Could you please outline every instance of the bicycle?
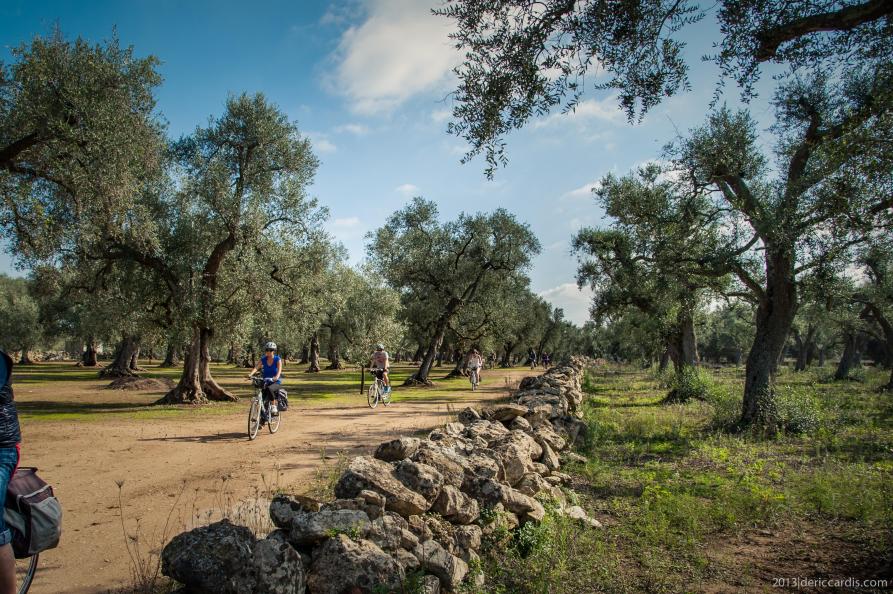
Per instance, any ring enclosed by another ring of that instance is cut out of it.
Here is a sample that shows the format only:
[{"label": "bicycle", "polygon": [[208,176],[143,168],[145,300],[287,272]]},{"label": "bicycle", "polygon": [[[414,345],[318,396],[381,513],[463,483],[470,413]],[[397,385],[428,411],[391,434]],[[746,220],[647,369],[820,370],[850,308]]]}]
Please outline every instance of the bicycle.
[{"label": "bicycle", "polygon": [[470,368],[469,373],[469,380],[472,387],[472,391],[476,391],[478,385],[480,380],[479,376],[479,372],[477,368]]},{"label": "bicycle", "polygon": [[263,394],[266,384],[264,378],[254,377],[251,378],[255,391],[249,410],[248,421],[248,434],[249,440],[254,440],[262,426],[266,424],[270,433],[273,434],[277,432],[281,422],[281,412],[275,416],[270,413],[272,401],[265,401]]},{"label": "bicycle", "polygon": [[15,564],[16,583],[20,585],[17,590],[18,594],[26,594],[32,584],[37,569],[39,557],[39,553],[29,557],[17,558]]},{"label": "bicycle", "polygon": [[383,380],[384,369],[372,368],[370,372],[376,379],[371,383],[367,393],[367,402],[370,408],[374,409],[380,401],[387,407],[390,403],[390,392],[385,389],[386,387]]}]

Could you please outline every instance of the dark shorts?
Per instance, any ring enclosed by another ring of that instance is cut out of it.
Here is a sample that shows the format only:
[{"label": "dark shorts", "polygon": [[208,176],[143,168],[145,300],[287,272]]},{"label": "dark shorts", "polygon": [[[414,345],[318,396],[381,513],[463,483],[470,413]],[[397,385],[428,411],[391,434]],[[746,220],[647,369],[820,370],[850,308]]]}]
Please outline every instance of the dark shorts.
[{"label": "dark shorts", "polygon": [[[8,484],[19,462],[19,452],[17,447],[0,448],[0,502],[5,503],[6,493]],[[10,543],[12,539],[12,534],[9,528],[5,524],[2,513],[0,513],[0,547]]]}]

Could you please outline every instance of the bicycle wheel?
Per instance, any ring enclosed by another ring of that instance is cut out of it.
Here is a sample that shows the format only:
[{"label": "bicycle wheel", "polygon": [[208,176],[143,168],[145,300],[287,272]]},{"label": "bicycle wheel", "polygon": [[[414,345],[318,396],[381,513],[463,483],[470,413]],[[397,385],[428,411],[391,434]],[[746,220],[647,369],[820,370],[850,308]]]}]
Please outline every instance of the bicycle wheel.
[{"label": "bicycle wheel", "polygon": [[380,392],[380,399],[383,404],[387,407],[391,402],[391,394],[389,390],[385,390],[383,385]]},{"label": "bicycle wheel", "polygon": [[269,415],[269,420],[267,424],[269,430],[271,434],[275,434],[278,429],[281,422],[281,417],[282,413],[280,411],[277,415],[273,416],[274,415]]},{"label": "bicycle wheel", "polygon": [[367,394],[367,402],[370,408],[374,409],[377,405],[380,397],[379,390],[379,386],[377,381],[370,385]]},{"label": "bicycle wheel", "polygon": [[256,438],[260,425],[261,408],[259,399],[257,396],[252,399],[248,417],[248,435],[250,441]]},{"label": "bicycle wheel", "polygon": [[28,558],[20,559],[16,559],[16,582],[18,585],[18,594],[26,594],[32,583],[37,569],[39,556],[40,555],[36,554]]}]

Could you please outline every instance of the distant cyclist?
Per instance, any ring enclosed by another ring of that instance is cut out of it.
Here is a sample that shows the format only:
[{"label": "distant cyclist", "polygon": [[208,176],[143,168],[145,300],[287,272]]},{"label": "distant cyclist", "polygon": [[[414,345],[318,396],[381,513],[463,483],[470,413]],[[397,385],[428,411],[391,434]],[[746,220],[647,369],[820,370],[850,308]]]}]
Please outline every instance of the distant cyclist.
[{"label": "distant cyclist", "polygon": [[380,343],[375,346],[375,350],[371,356],[370,369],[379,369],[383,371],[382,378],[385,388],[386,393],[391,393],[391,387],[389,381],[389,355],[384,349],[384,345]]},{"label": "distant cyclist", "polygon": [[535,368],[537,364],[537,357],[536,353],[532,347],[528,350],[528,363],[531,369]]},{"label": "distant cyclist", "polygon": [[467,362],[467,366],[470,371],[477,374],[477,383],[481,383],[481,372],[483,368],[483,358],[480,352],[476,348],[472,348],[468,353]]},{"label": "distant cyclist", "polygon": [[282,366],[282,359],[276,354],[277,346],[274,342],[268,342],[265,347],[265,354],[260,360],[248,377],[252,378],[258,371],[262,370],[262,374],[266,384],[263,390],[265,400],[271,402],[271,406],[270,411],[271,415],[278,415],[278,411],[276,397],[276,392],[281,388]]}]

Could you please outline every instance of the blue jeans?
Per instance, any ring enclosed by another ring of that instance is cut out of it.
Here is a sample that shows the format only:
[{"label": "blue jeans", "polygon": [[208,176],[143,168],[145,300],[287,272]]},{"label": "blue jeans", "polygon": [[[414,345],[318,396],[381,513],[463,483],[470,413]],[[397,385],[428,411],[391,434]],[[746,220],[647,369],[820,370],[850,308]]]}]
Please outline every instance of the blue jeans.
[{"label": "blue jeans", "polygon": [[[0,448],[0,503],[5,503],[7,487],[14,471],[19,461],[19,453],[17,447]],[[12,539],[12,535],[11,531],[5,524],[3,517],[2,510],[0,510],[0,547],[10,543]]]}]

